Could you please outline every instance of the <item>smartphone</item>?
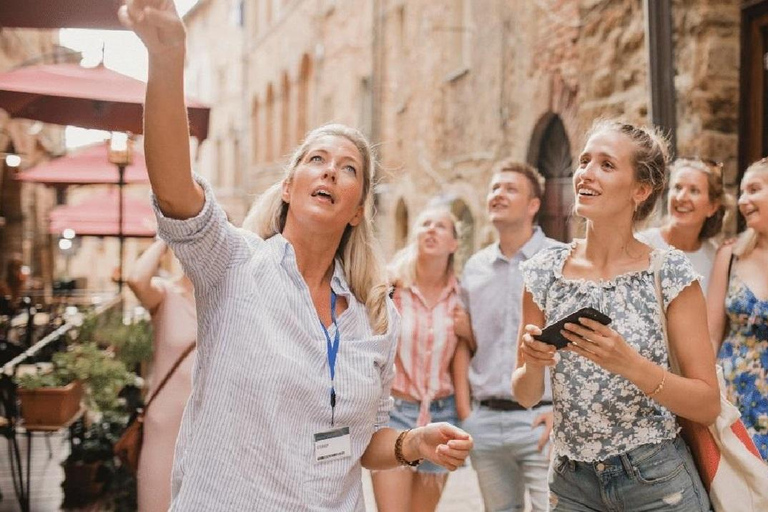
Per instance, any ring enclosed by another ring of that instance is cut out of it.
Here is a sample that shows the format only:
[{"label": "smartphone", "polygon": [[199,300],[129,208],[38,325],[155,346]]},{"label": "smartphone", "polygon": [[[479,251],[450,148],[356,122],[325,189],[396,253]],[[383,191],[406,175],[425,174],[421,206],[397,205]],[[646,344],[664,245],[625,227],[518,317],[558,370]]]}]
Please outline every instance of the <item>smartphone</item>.
[{"label": "smartphone", "polygon": [[569,341],[559,331],[564,330],[565,323],[570,323],[579,324],[578,319],[582,317],[594,320],[604,325],[609,325],[612,319],[601,312],[591,307],[585,307],[577,311],[544,328],[541,334],[532,338],[554,346],[558,349],[561,349],[568,345]]}]

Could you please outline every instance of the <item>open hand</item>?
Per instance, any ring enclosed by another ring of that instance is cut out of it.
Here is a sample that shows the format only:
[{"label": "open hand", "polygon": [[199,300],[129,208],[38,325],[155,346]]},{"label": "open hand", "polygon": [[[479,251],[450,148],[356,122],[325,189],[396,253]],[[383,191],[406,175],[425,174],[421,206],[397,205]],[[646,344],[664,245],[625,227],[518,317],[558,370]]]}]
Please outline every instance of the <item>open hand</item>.
[{"label": "open hand", "polygon": [[473,446],[473,441],[470,435],[461,429],[443,421],[442,423],[432,423],[414,430],[418,437],[418,445],[419,457],[439,465],[453,471],[463,465]]},{"label": "open hand", "polygon": [[186,37],[186,33],[184,25],[176,10],[173,0],[126,0],[125,5],[121,6],[118,12],[118,16],[122,24],[127,28],[134,31],[142,41],[150,54],[159,54],[178,50],[183,51]]}]

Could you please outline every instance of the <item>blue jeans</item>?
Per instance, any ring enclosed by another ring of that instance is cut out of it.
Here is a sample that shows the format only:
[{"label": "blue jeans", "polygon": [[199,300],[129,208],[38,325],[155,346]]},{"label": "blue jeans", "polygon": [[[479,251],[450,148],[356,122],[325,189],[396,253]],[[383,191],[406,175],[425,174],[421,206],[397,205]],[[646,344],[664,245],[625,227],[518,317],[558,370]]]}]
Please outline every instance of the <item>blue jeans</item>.
[{"label": "blue jeans", "polygon": [[[398,398],[394,398],[394,406],[390,413],[390,419],[389,426],[398,430],[414,429],[417,425],[417,420],[419,415],[420,403]],[[430,405],[431,422],[447,422],[454,425],[458,425],[458,419],[454,396],[452,395],[446,398],[433,400]],[[425,460],[417,468],[418,473],[433,473],[440,474],[449,472],[446,468]]]},{"label": "blue jeans", "polygon": [[689,451],[680,437],[657,444],[646,444],[619,455],[611,457],[603,461],[589,462],[573,461],[561,456],[553,462],[550,485],[551,491],[550,510],[575,512],[598,511],[629,511],[638,512],[661,511],[674,511],[697,512],[710,510],[710,503]]},{"label": "blue jeans", "polygon": [[547,511],[549,498],[547,479],[549,466],[548,445],[540,452],[536,447],[545,429],[544,423],[532,428],[535,418],[544,412],[551,411],[551,406],[534,408],[530,410],[504,412],[493,410],[481,406],[475,407],[471,415],[463,421],[461,427],[473,436],[474,447],[470,455],[471,462],[476,472],[486,512],[524,511],[525,488],[529,491],[533,511]]}]

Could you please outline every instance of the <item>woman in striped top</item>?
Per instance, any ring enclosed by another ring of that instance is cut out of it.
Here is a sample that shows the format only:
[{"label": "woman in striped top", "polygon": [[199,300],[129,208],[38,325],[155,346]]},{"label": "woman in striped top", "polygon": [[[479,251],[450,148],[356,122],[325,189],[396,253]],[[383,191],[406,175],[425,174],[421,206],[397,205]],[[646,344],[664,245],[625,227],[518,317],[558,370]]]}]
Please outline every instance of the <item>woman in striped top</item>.
[{"label": "woman in striped top", "polygon": [[[390,415],[390,426],[397,429],[406,429],[425,425],[432,421],[445,421],[458,424],[454,394],[452,363],[457,341],[453,325],[453,310],[459,303],[458,287],[454,271],[454,254],[458,247],[457,222],[449,210],[442,208],[429,208],[417,218],[412,242],[396,255],[390,270],[391,279],[395,287],[393,298],[401,317],[401,329],[395,362],[396,374],[391,390],[396,403]],[[375,472],[372,477],[378,510],[382,512],[409,510],[429,511],[435,509],[448,475],[445,468],[425,461],[415,472],[403,469]]]},{"label": "woman in striped top", "polygon": [[137,33],[149,50],[149,72],[145,108],[144,147],[160,235],[168,242],[194,284],[198,323],[198,348],[192,393],[185,410],[175,452],[171,511],[364,511],[360,468],[385,469],[426,459],[452,469],[462,464],[472,446],[471,437],[449,424],[435,424],[401,433],[387,427],[391,407],[390,390],[399,321],[393,305],[387,298],[387,283],[378,261],[372,223],[374,161],[369,144],[358,131],[339,125],[328,125],[310,132],[289,163],[285,178],[264,193],[250,214],[249,231],[231,226],[205,180],[192,177],[184,92],[185,28],[171,0],[128,0],[119,12],[122,22]]}]

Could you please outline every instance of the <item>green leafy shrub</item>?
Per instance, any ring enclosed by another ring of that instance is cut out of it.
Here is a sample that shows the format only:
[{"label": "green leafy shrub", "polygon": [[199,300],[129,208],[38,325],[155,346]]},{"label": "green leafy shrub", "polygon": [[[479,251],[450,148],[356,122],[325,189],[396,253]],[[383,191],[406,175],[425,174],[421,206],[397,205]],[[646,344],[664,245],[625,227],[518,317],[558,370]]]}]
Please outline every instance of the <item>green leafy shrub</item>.
[{"label": "green leafy shrub", "polygon": [[121,406],[118,395],[125,385],[135,383],[135,375],[128,370],[123,362],[116,359],[111,352],[101,349],[93,342],[73,345],[65,352],[56,353],[53,357],[54,368],[65,369],[85,384],[86,394],[89,407],[93,410],[104,412],[113,411],[121,411]]},{"label": "green leafy shrub", "polygon": [[17,383],[20,388],[31,390],[50,387],[63,387],[75,380],[75,376],[71,372],[65,371],[55,371],[35,373],[29,373],[17,378]]},{"label": "green leafy shrub", "polygon": [[78,339],[82,341],[93,342],[102,347],[114,347],[118,359],[125,363],[128,368],[134,368],[142,362],[151,360],[153,352],[153,339],[151,323],[145,319],[140,319],[128,324],[123,323],[122,311],[116,310],[111,310],[97,317],[92,315],[85,318],[83,324],[79,330]]}]

